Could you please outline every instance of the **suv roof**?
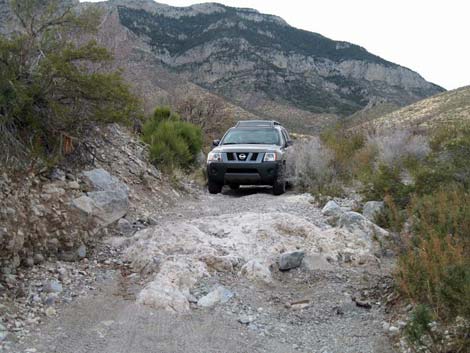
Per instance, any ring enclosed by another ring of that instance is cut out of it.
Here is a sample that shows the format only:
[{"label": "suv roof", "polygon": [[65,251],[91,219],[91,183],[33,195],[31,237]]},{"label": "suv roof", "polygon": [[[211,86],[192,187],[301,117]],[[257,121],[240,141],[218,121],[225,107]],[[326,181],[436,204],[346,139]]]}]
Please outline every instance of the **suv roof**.
[{"label": "suv roof", "polygon": [[243,121],[238,121],[235,127],[271,127],[280,126],[282,125],[278,122],[273,120],[247,120]]}]

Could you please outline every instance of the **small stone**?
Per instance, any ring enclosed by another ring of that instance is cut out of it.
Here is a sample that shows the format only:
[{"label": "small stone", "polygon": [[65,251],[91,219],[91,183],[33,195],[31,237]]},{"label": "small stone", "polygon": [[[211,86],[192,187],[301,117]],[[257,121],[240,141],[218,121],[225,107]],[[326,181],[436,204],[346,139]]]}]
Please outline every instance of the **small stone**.
[{"label": "small stone", "polygon": [[118,229],[121,234],[126,235],[132,232],[132,225],[129,221],[124,218],[122,218],[118,220],[117,225]]},{"label": "small stone", "polygon": [[40,264],[44,262],[44,260],[45,260],[43,255],[39,253],[35,253],[37,254],[34,254],[34,264]]},{"label": "small stone", "polygon": [[29,257],[25,259],[24,262],[25,266],[30,267],[34,266],[34,259],[31,257]]},{"label": "small stone", "polygon": [[155,225],[157,225],[159,223],[157,218],[153,216],[151,216],[147,218],[147,223],[152,226]]},{"label": "small stone", "polygon": [[51,317],[56,315],[56,310],[51,306],[50,306],[46,308],[45,311],[46,316]]},{"label": "small stone", "polygon": [[5,326],[3,326],[0,322],[0,342],[4,341],[6,338],[8,334],[8,332]]},{"label": "small stone", "polygon": [[68,187],[69,189],[76,190],[80,189],[80,187],[79,183],[75,181],[72,181],[68,183]]},{"label": "small stone", "polygon": [[284,253],[280,255],[279,262],[279,269],[283,271],[288,270],[299,267],[301,264],[305,254],[303,251],[296,251],[294,252]]},{"label": "small stone", "polygon": [[321,211],[324,216],[333,217],[338,217],[344,212],[341,208],[336,202],[331,200],[332,201],[328,201]]},{"label": "small stone", "polygon": [[213,290],[205,296],[199,299],[197,303],[199,307],[210,307],[215,305],[219,303],[225,303],[229,301],[234,295],[235,294],[222,286],[218,286]]},{"label": "small stone", "polygon": [[372,305],[367,301],[354,298],[353,299],[353,300],[356,304],[356,306],[361,307],[367,309],[373,308],[372,307]]},{"label": "small stone", "polygon": [[399,330],[400,331],[398,327],[394,326],[390,326],[388,331],[390,331],[388,332],[392,335],[396,335],[399,334]]},{"label": "small stone", "polygon": [[294,310],[298,310],[302,309],[307,308],[312,305],[309,299],[303,299],[305,300],[300,300],[293,302],[289,303],[289,308],[290,308]]},{"label": "small stone", "polygon": [[85,245],[82,244],[77,250],[77,254],[78,258],[82,259],[86,257],[87,253],[87,249]]},{"label": "small stone", "polygon": [[61,181],[65,181],[66,177],[66,175],[64,171],[58,168],[54,168],[50,174],[49,177],[51,180]]},{"label": "small stone", "polygon": [[48,296],[43,303],[47,306],[52,306],[56,303],[57,297],[58,296],[54,293],[53,293],[49,295]]},{"label": "small stone", "polygon": [[62,284],[56,280],[50,280],[45,286],[45,291],[49,293],[58,293],[62,292],[63,288],[62,289]]},{"label": "small stone", "polygon": [[383,327],[384,332],[388,332],[390,328],[390,324],[387,322],[383,322],[382,325],[382,329]]},{"label": "small stone", "polygon": [[243,315],[238,318],[238,322],[242,324],[247,325],[254,321],[254,317],[252,316],[247,315]]}]

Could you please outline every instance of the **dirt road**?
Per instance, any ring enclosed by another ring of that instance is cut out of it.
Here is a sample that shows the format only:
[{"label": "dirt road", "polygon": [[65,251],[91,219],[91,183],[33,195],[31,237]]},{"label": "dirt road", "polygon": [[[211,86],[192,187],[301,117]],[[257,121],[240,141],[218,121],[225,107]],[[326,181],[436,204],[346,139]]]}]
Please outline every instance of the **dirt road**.
[{"label": "dirt road", "polygon": [[[393,352],[392,345],[382,327],[385,320],[384,299],[390,289],[389,258],[375,258],[371,247],[353,234],[342,232],[329,225],[310,196],[289,194],[277,197],[271,195],[269,189],[258,188],[227,192],[214,196],[203,194],[198,200],[188,201],[155,216],[159,223],[128,238],[108,240],[121,248],[121,257],[133,266],[112,268],[99,276],[93,290],[69,304],[57,307],[57,316],[46,320],[22,343],[9,347],[11,352],[62,353],[158,353],[260,352],[377,353]],[[302,266],[288,271],[279,271],[275,262],[280,252],[293,250],[306,251]],[[229,298],[204,307],[199,300],[220,285],[230,293]],[[267,273],[251,272],[244,267],[249,260],[257,261]]]}]

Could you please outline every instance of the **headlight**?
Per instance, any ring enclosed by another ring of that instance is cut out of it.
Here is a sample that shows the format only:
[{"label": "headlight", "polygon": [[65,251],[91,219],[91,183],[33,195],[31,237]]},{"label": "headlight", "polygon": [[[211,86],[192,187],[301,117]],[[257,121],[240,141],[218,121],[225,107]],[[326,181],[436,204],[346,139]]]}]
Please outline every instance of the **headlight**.
[{"label": "headlight", "polygon": [[274,152],[267,152],[269,153],[265,153],[263,161],[268,162],[276,161],[277,159],[277,154]]},{"label": "headlight", "polygon": [[222,154],[219,152],[209,152],[207,160],[207,162],[218,162],[222,161]]}]

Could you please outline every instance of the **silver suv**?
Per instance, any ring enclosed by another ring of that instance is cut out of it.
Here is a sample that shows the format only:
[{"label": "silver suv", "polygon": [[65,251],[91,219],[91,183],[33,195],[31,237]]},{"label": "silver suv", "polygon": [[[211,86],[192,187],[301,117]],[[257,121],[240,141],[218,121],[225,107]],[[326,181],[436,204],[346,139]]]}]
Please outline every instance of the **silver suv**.
[{"label": "silver suv", "polygon": [[275,121],[257,120],[249,120],[239,122],[227,131],[221,140],[213,140],[213,150],[208,154],[207,165],[208,187],[210,193],[215,194],[219,193],[224,185],[228,185],[232,189],[237,189],[242,185],[273,185],[273,194],[278,195],[285,193],[286,183],[286,152],[292,142],[286,129],[279,123]]}]

